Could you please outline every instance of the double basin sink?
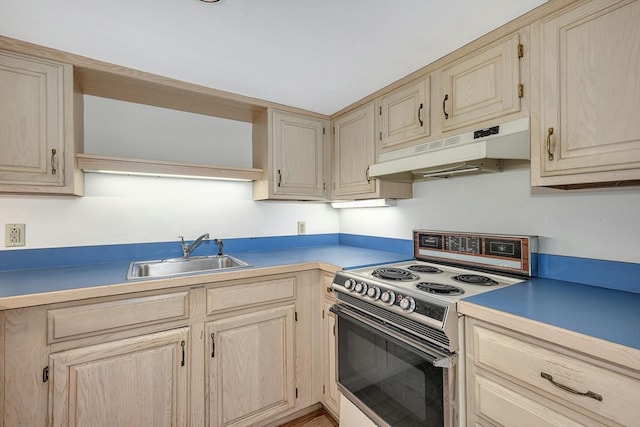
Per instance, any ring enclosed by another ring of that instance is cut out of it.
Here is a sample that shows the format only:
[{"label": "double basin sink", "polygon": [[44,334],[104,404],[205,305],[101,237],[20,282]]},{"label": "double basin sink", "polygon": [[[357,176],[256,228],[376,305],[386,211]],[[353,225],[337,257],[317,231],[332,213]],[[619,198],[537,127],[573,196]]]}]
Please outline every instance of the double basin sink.
[{"label": "double basin sink", "polygon": [[148,278],[160,278],[179,275],[225,271],[232,269],[251,267],[248,263],[229,255],[219,255],[215,256],[210,256],[173,258],[161,260],[139,261],[132,262],[129,267],[127,279]]}]

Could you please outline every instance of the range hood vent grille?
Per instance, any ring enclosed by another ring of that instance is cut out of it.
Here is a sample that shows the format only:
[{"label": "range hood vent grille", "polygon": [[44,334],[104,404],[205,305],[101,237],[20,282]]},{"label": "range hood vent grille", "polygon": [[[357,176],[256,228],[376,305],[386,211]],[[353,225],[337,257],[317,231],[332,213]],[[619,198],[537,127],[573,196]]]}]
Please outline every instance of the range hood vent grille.
[{"label": "range hood vent grille", "polygon": [[423,143],[418,145],[381,154],[379,163],[370,166],[370,176],[393,181],[411,181],[418,179],[437,177],[448,177],[463,173],[496,172],[501,170],[501,159],[517,159],[526,160],[530,158],[530,144],[529,117],[496,126]]}]

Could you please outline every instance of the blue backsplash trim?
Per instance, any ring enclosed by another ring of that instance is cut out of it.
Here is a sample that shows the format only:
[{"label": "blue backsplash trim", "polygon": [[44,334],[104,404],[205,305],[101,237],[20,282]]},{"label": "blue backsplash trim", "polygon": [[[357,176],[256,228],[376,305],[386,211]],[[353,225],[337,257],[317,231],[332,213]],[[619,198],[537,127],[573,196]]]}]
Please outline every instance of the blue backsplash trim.
[{"label": "blue backsplash trim", "polygon": [[404,239],[387,238],[361,235],[347,234],[339,234],[339,245],[351,246],[403,254],[413,257],[413,241]]},{"label": "blue backsplash trim", "polygon": [[[14,250],[0,251],[0,271],[47,268],[75,265],[84,265],[125,261],[172,258],[182,256],[180,241],[166,242],[91,246]],[[300,247],[339,245],[339,236],[336,232],[327,234],[283,236],[248,238],[223,239],[225,253],[259,251],[295,248]],[[192,255],[214,255],[217,251],[217,246],[212,243],[206,243],[199,246]]]},{"label": "blue backsplash trim", "polygon": [[544,254],[539,254],[538,258],[539,268],[539,277],[568,281],[630,292],[640,293],[640,264],[623,262]]}]

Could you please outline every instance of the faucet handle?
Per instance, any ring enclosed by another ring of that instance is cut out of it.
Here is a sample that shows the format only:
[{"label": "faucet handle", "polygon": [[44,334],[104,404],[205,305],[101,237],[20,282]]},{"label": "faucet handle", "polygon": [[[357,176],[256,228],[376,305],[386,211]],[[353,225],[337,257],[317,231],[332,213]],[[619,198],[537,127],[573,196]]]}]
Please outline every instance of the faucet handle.
[{"label": "faucet handle", "polygon": [[220,256],[224,255],[223,254],[223,243],[222,239],[216,239],[218,238],[214,239],[214,243],[218,246],[218,251],[217,255]]}]

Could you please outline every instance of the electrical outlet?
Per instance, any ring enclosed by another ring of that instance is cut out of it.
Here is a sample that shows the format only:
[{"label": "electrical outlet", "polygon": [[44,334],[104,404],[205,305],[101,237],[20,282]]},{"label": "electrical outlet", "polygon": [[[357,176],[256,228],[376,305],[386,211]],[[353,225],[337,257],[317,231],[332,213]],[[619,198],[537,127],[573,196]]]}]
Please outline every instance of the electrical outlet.
[{"label": "electrical outlet", "polygon": [[298,221],[297,224],[298,235],[302,235],[306,234],[306,226],[305,221]]},{"label": "electrical outlet", "polygon": [[12,247],[25,246],[26,242],[25,234],[26,226],[25,224],[5,224],[5,247]]}]

